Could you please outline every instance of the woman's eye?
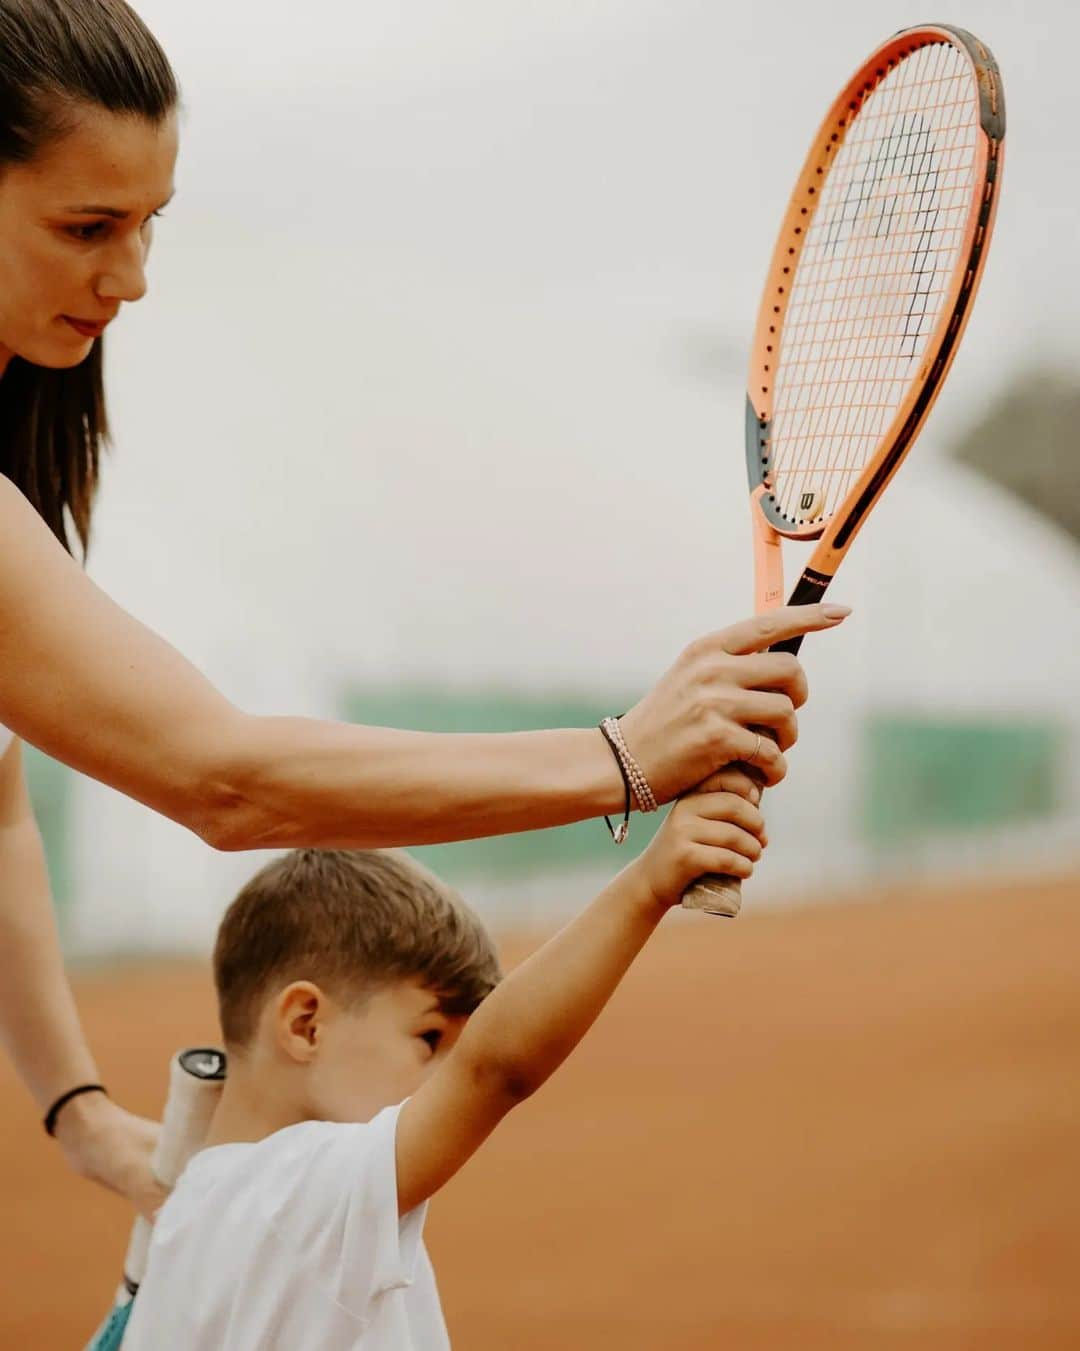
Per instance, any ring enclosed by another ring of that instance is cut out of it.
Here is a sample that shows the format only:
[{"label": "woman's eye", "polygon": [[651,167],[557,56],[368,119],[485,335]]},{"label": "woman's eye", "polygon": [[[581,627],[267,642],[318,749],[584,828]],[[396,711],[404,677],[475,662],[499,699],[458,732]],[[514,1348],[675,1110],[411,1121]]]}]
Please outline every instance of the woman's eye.
[{"label": "woman's eye", "polygon": [[[66,227],[67,233],[73,238],[81,242],[93,242],[99,239],[108,228],[108,222],[99,221],[91,223]],[[153,220],[159,218],[164,214],[162,209],[154,212],[142,222],[141,230],[147,229]]]},{"label": "woman's eye", "polygon": [[82,242],[90,242],[99,237],[104,228],[104,222],[97,222],[86,225],[77,225],[69,227],[67,232],[74,238]]}]

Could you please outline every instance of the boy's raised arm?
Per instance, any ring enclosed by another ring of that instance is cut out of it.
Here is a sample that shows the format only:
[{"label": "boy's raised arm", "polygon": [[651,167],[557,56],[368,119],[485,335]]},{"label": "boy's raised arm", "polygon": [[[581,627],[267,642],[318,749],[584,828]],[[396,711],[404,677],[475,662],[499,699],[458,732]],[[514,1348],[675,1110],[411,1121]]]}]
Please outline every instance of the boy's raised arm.
[{"label": "boy's raised arm", "polygon": [[396,1151],[399,1212],[403,1215],[436,1192],[467,1160],[510,1109],[540,1086],[579,1043],[670,906],[677,904],[686,886],[701,874],[718,873],[748,877],[763,848],[764,824],[755,804],[758,789],[744,774],[731,768],[710,779],[709,792],[682,800],[672,811],[647,851],[621,873],[580,916],[513,971],[474,1013],[446,1061],[403,1106],[397,1126]]}]

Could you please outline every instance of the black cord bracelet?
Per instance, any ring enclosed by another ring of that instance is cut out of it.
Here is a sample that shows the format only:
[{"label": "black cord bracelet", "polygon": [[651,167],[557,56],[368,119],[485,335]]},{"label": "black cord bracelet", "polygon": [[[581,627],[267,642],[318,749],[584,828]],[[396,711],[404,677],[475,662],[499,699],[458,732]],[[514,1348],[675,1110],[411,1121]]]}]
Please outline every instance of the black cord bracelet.
[{"label": "black cord bracelet", "polygon": [[90,1083],[75,1087],[59,1097],[50,1107],[43,1120],[44,1129],[50,1137],[54,1136],[58,1117],[60,1112],[66,1104],[74,1098],[84,1093],[95,1092],[108,1093],[104,1085],[96,1083]]},{"label": "black cord bracelet", "polygon": [[613,826],[609,817],[605,814],[604,819],[613,840],[617,844],[622,844],[628,836],[632,797],[631,783],[614,742],[606,728],[600,723],[599,729],[612,752],[624,783],[625,795],[623,820],[618,827]]}]

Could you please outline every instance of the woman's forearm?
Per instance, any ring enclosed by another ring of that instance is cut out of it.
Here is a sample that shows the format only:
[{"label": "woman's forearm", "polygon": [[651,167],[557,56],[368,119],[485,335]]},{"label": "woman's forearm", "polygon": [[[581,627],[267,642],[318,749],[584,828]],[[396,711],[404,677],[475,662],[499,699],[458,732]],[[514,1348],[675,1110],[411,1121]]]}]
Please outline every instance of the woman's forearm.
[{"label": "woman's forearm", "polygon": [[[0,722],[48,754],[193,829],[210,843],[227,849],[298,845],[374,846],[452,840],[560,825],[620,809],[623,796],[620,774],[600,731],[590,728],[493,735],[427,734],[292,718],[260,718],[241,713],[175,649],[111,601],[69,558],[24,498],[0,475]],[[771,613],[693,642],[623,720],[626,739],[660,803],[692,788],[723,764],[749,756],[767,785],[784,777],[783,749],[795,739],[794,709],[805,696],[805,679],[793,657],[760,651],[775,641],[839,623],[829,606],[805,606]]]},{"label": "woman's forearm", "polygon": [[507,734],[430,734],[291,718],[241,717],[223,753],[211,821],[203,833],[218,848],[313,846],[324,847],[381,847],[457,840],[556,826],[620,809],[624,793],[618,767],[598,729],[569,729]]},{"label": "woman's forearm", "polygon": [[[99,1081],[98,1070],[86,1041],[71,990],[64,971],[42,843],[34,818],[22,771],[21,748],[17,741],[0,759],[0,992],[0,1045],[8,1052],[20,1077],[43,1114],[72,1088]],[[55,1140],[74,1172],[103,1184],[128,1198],[147,1217],[159,1207],[165,1196],[149,1165],[157,1136],[156,1124],[131,1115],[102,1093],[81,1094],[66,1102],[55,1122]]]},{"label": "woman's forearm", "polygon": [[504,735],[437,735],[294,718],[254,718],[239,711],[175,649],[113,603],[65,554],[24,499],[0,477],[0,705],[0,721],[52,756],[175,819],[222,848],[303,845],[373,846],[449,840],[556,825],[615,810],[621,805],[622,779],[599,730],[579,729]]},{"label": "woman's forearm", "polygon": [[0,990],[0,1037],[21,1078],[42,1111],[73,1085],[97,1080],[97,1068],[85,1040],[61,955],[40,836],[31,816],[12,823],[0,824]]}]

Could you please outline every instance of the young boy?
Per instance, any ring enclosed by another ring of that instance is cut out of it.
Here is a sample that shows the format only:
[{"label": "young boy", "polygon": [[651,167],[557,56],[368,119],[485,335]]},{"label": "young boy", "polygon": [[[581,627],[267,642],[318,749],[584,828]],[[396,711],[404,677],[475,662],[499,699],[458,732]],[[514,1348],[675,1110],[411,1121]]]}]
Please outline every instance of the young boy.
[{"label": "young boy", "polygon": [[445,1351],[449,1343],[431,1267],[421,1239],[427,1200],[467,1161],[507,1112],[539,1087],[580,1041],[665,913],[703,872],[748,877],[766,842],[756,786],[731,768],[709,780],[709,791],[678,801],[647,850],[621,872],[582,914],[500,983],[496,952],[482,926],[454,893],[399,854],[303,850],[273,861],[252,879],[230,906],[219,931],[213,963],[230,1072],[205,1150],[195,1156],[157,1217],[148,1267],[125,1337],[124,1351]]}]

